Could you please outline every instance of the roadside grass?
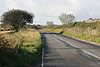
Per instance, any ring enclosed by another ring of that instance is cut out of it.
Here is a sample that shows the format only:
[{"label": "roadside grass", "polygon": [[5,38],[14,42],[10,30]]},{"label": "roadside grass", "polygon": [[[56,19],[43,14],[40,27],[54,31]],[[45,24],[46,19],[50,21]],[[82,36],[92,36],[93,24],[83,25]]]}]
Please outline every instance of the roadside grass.
[{"label": "roadside grass", "polygon": [[49,33],[51,32],[52,33],[61,33],[59,32],[64,31],[60,28],[56,28],[50,27],[52,28],[45,28],[41,30],[41,31]]},{"label": "roadside grass", "polygon": [[76,38],[84,40],[91,42],[93,42],[99,44],[100,44],[100,34],[98,33],[100,33],[98,29],[93,29],[95,30],[88,28],[90,29],[86,28],[88,29],[78,28],[74,28],[76,27],[72,28],[69,28],[65,30],[63,34],[66,35]]},{"label": "roadside grass", "polygon": [[92,22],[88,23],[82,22],[76,22],[74,23],[69,23],[69,24],[56,27],[50,27],[52,28],[48,27],[43,29],[44,32],[51,32],[60,33],[64,35],[69,35],[69,36],[84,40],[91,42],[93,42],[99,44],[100,44],[100,22]]},{"label": "roadside grass", "polygon": [[24,31],[20,31],[16,33],[2,34],[0,36],[0,67],[30,67],[30,66],[35,64],[39,57],[41,52],[41,37],[39,33],[40,32],[38,32],[35,30],[28,30]]}]

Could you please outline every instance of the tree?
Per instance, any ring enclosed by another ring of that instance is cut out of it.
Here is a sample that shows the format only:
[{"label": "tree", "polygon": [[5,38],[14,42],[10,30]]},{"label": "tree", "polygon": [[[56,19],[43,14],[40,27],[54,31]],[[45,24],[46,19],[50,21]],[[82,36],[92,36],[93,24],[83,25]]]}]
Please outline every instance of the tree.
[{"label": "tree", "polygon": [[70,14],[66,15],[65,13],[60,16],[59,17],[60,21],[65,25],[69,23],[72,23],[74,21],[75,17],[74,15]]},{"label": "tree", "polygon": [[53,22],[49,21],[47,21],[47,26],[53,26]]},{"label": "tree", "polygon": [[1,20],[3,25],[6,26],[6,25],[11,26],[14,30],[18,31],[19,29],[23,27],[29,23],[33,23],[34,14],[33,16],[32,14],[27,12],[28,11],[18,10],[20,9],[16,10],[12,9],[14,10],[11,10],[6,12],[2,15],[2,19]]}]

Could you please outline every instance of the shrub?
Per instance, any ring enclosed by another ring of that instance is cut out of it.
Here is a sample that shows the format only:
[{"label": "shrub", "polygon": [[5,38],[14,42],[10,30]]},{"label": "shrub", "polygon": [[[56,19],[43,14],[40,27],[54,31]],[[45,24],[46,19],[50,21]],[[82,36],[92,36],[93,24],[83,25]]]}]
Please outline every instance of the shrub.
[{"label": "shrub", "polygon": [[0,51],[0,67],[23,67],[31,65],[33,65],[37,60],[38,59],[41,52],[41,37],[39,33],[40,32],[38,32],[34,30],[30,30],[32,31],[28,30],[27,30],[25,31],[20,31],[16,33],[2,34],[2,36],[0,38],[1,39],[0,42],[0,50],[2,49],[4,50]]}]

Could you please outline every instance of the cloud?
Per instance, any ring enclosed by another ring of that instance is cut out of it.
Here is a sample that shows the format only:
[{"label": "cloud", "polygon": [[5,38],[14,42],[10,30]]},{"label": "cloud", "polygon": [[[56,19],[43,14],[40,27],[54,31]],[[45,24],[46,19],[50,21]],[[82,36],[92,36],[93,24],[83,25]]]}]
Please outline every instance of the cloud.
[{"label": "cloud", "polygon": [[53,0],[55,1],[47,0],[23,0],[25,1],[19,0],[4,0],[5,3],[4,4],[6,5],[6,9],[14,9],[12,8],[17,9],[22,9],[29,10],[36,13],[36,14],[41,15],[47,15],[52,16],[50,15],[55,16],[56,16],[64,12],[73,13],[75,12],[76,13],[74,10],[76,10],[78,6],[78,1],[76,0],[72,1],[74,0],[61,0],[63,1],[59,0]]},{"label": "cloud", "polygon": [[60,23],[58,16],[61,15],[61,14],[66,12],[67,14],[69,13],[74,14],[77,18],[78,19],[82,19],[92,17],[100,17],[100,12],[99,14],[100,10],[99,8],[100,6],[100,0],[90,0],[92,1],[88,0],[1,0],[0,3],[0,10],[1,8],[0,13],[0,15],[4,12],[11,9],[20,9],[29,11],[35,14],[36,17],[35,22],[35,23],[39,22],[37,23],[43,24],[47,21],[49,20],[53,21],[58,24],[59,21]]},{"label": "cloud", "polygon": [[[6,4],[5,5],[5,7],[4,11],[7,10],[14,9],[12,8],[17,9],[21,9],[30,11],[34,13],[35,13],[36,16],[40,18],[36,19],[39,23],[38,19],[39,21],[40,19],[40,23],[42,21],[43,23],[42,19],[43,21],[45,18],[45,22],[44,20],[45,23],[47,18],[47,21],[49,19],[53,19],[54,21],[53,17],[54,19],[56,16],[56,20],[60,14],[65,12],[70,13],[76,14],[78,12],[76,10],[78,6],[77,7],[78,3],[77,0],[72,1],[74,0],[23,0],[25,1],[21,0],[1,0],[4,1],[3,4],[0,5]],[[44,19],[43,18],[44,16]]]},{"label": "cloud", "polygon": [[92,1],[88,0],[79,0],[80,5],[81,3],[79,13],[77,15],[78,18],[81,19],[86,19],[92,17],[90,18],[95,18],[95,17],[99,18],[100,16],[100,8],[99,10],[100,4],[100,0],[90,0]]},{"label": "cloud", "polygon": [[[39,13],[45,15],[53,16],[57,16],[60,15],[60,14],[65,12],[70,13],[76,14],[77,13],[76,9],[78,8],[76,7],[79,7],[78,1],[76,0],[72,1],[74,0],[53,0],[55,1],[47,0],[43,0],[39,1],[41,0],[37,0],[34,2],[39,3],[38,5],[40,6],[37,8],[41,8],[41,10],[40,9],[37,11],[41,11]],[[43,13],[43,12],[44,12],[45,13]],[[42,13],[41,13],[41,12],[42,12]]]}]

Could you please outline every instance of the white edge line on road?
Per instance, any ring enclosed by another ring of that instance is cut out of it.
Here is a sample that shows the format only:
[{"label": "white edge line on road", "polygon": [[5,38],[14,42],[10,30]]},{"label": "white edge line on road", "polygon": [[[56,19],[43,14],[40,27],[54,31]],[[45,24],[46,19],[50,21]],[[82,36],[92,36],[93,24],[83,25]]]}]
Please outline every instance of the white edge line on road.
[{"label": "white edge line on road", "polygon": [[100,57],[97,56],[91,53],[84,50],[80,50],[84,52],[84,53],[88,53],[87,54],[92,56],[100,60]]},{"label": "white edge line on road", "polygon": [[73,37],[67,35],[63,35],[69,37],[73,39],[77,39],[76,40],[85,42],[91,44],[96,44],[94,45],[99,46],[100,44],[99,44],[92,42],[81,39],[80,39]]},{"label": "white edge line on road", "polygon": [[[91,53],[81,49],[81,51],[85,52],[83,53],[87,53],[87,54],[92,56],[100,60],[100,57],[97,56]],[[68,42],[66,42],[66,41],[62,39],[57,37],[55,35],[53,36],[67,43],[76,48],[78,48],[78,47]]]},{"label": "white edge line on road", "polygon": [[44,47],[42,50],[42,65],[41,63],[42,67],[44,67]]},{"label": "white edge line on road", "polygon": [[79,47],[69,43],[70,42],[67,42],[64,40],[55,36],[56,35],[53,35],[54,37],[63,41],[71,45],[72,47],[79,48]]}]

